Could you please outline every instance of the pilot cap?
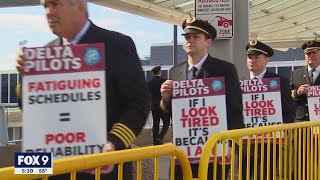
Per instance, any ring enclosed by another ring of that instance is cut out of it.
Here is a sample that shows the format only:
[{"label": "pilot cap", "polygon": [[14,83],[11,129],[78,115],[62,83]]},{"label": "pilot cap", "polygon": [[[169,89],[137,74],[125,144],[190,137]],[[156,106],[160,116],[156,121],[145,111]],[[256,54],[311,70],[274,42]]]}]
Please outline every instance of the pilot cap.
[{"label": "pilot cap", "polygon": [[190,17],[183,22],[182,27],[184,31],[184,34],[181,35],[183,35],[191,33],[203,33],[207,35],[213,40],[215,39],[217,35],[217,31],[216,30],[211,24],[206,21],[204,21],[198,18],[192,17]]},{"label": "pilot cap", "polygon": [[312,51],[319,50],[320,48],[320,42],[315,40],[311,40],[313,41],[307,41],[302,45],[302,49],[303,49],[305,53]]},{"label": "pilot cap", "polygon": [[269,57],[273,56],[274,52],[272,48],[265,44],[259,41],[255,40],[250,40],[250,41],[247,45],[246,47],[247,55],[254,54],[264,54],[268,57]]},{"label": "pilot cap", "polygon": [[161,66],[157,66],[155,67],[151,70],[151,71],[155,73],[159,72],[161,70]]}]

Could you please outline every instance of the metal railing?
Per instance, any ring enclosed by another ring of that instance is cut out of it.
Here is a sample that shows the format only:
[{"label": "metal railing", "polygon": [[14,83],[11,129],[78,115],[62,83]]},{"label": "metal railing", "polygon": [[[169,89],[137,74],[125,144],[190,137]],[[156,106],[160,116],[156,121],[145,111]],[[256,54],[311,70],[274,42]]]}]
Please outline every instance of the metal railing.
[{"label": "metal railing", "polygon": [[[277,179],[292,180],[309,179],[314,180],[320,178],[320,139],[319,135],[320,129],[320,121],[311,121],[307,122],[303,122],[270,126],[224,131],[216,133],[210,137],[206,144],[200,160],[198,175],[198,180],[207,180],[209,174],[216,180],[218,174],[221,180],[230,178],[230,180],[239,179],[258,179],[262,180]],[[119,151],[75,157],[53,161],[53,175],[70,173],[70,179],[76,179],[76,171],[95,168],[96,174],[100,174],[100,167],[113,164],[117,164],[119,170],[118,179],[122,179],[123,162],[137,161],[137,166],[136,176],[138,180],[142,179],[142,160],[147,159],[154,158],[154,167],[153,171],[155,180],[159,178],[159,162],[161,156],[170,156],[170,180],[174,179],[174,171],[175,157],[181,165],[184,180],[194,180],[192,173],[190,163],[181,148],[171,144],[164,144],[166,145],[155,146]],[[14,167],[0,168],[0,179],[30,179],[41,178],[46,179],[49,175],[14,175]],[[221,151],[221,157],[217,156],[217,151]],[[213,169],[208,169],[210,163],[213,165]],[[100,176],[96,176],[96,180],[100,180]]]},{"label": "metal railing", "polygon": [[[287,180],[308,179],[314,180],[320,178],[320,157],[319,153],[320,147],[320,140],[319,136],[320,128],[320,121],[310,121],[308,122],[303,122],[277,125],[254,128],[249,128],[236,130],[222,131],[214,134],[207,142],[200,160],[198,176],[198,180],[207,180],[208,173],[218,174],[222,174],[222,180],[226,179],[227,172],[226,168],[228,165],[230,169],[230,179],[255,179],[266,180],[279,178]],[[222,158],[220,163],[215,155],[213,159],[213,169],[208,169],[212,152],[217,155],[217,145],[222,142]],[[224,141],[229,141],[231,150],[230,154],[231,162],[226,162],[227,148]],[[221,171],[217,171],[217,165],[221,166]],[[273,138],[276,134],[278,134],[278,138]],[[253,164],[249,162],[253,160]]]},{"label": "metal railing", "polygon": [[[82,170],[95,168],[96,169],[96,180],[98,180],[101,178],[97,174],[100,174],[100,167],[113,164],[118,164],[119,172],[123,167],[123,163],[133,161],[137,161],[137,179],[142,179],[142,170],[141,162],[143,159],[154,158],[155,163],[153,173],[154,171],[154,180],[159,179],[159,161],[161,156],[171,156],[171,171],[171,179],[175,178],[174,177],[174,164],[176,157],[181,166],[184,177],[184,180],[192,180],[192,173],[190,165],[188,160],[186,156],[182,150],[178,147],[169,143],[164,145],[154,146],[118,151],[96,154],[89,155],[85,155],[77,157],[55,160],[53,162],[53,174],[49,176],[51,176],[60,174],[71,173],[70,178],[72,180],[76,179],[76,172]],[[24,175],[14,174],[14,167],[8,167],[6,168],[0,168],[0,179],[11,179],[33,179],[40,178],[47,179],[48,175]],[[118,179],[121,180],[122,178],[122,174],[118,173]]]}]

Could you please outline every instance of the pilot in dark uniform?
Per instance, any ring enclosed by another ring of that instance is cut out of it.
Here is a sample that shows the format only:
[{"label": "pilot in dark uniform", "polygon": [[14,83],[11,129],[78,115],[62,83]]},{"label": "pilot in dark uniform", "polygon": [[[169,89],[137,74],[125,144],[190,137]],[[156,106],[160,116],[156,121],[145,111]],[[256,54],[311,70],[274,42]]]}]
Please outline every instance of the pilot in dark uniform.
[{"label": "pilot in dark uniform", "polygon": [[[162,144],[162,141],[168,130],[170,123],[170,114],[166,113],[160,109],[160,101],[161,99],[160,88],[162,84],[166,79],[165,79],[160,76],[161,74],[161,68],[160,66],[156,66],[151,70],[153,74],[153,78],[148,83],[152,99],[152,104],[151,108],[153,119],[153,128],[152,126],[153,132],[153,139],[154,145],[157,145]],[[159,134],[160,119],[162,119],[163,124],[161,132]]]},{"label": "pilot in dark uniform", "polygon": [[[291,80],[292,96],[297,107],[296,114],[296,121],[310,121],[308,110],[308,103],[307,99],[308,87],[316,85],[320,85],[320,79],[319,75],[320,69],[320,43],[317,39],[315,40],[305,42],[302,46],[305,55],[305,59],[307,66],[299,68],[292,72]],[[294,176],[297,176],[299,179],[304,177],[306,180],[309,173],[307,173],[308,168],[307,164],[311,159],[307,155],[311,153],[305,151],[310,148],[310,144],[311,145],[315,146],[314,143],[309,144],[305,135],[309,133],[307,129],[307,131],[300,133],[298,131],[298,135],[297,139],[301,139],[301,143],[297,144],[301,147],[296,150],[297,163],[295,163],[297,167],[293,167],[293,169],[297,169],[298,171],[294,173]],[[303,160],[305,162],[305,166],[301,165],[299,168],[298,164],[302,164]]]},{"label": "pilot in dark uniform", "polygon": [[[292,123],[295,117],[295,108],[293,100],[290,93],[290,89],[289,80],[286,78],[274,73],[267,70],[266,67],[269,61],[269,59],[274,53],[273,49],[267,45],[259,41],[255,40],[251,40],[246,46],[247,56],[247,66],[249,70],[250,74],[249,79],[275,78],[280,77],[280,89],[281,97],[282,115],[283,123]],[[250,171],[249,175],[250,179],[253,178],[254,164],[254,160],[258,159],[257,177],[260,178],[261,151],[262,146],[258,145],[258,157],[254,156],[255,149],[254,145],[251,145],[250,156]],[[245,150],[242,167],[242,179],[247,179],[247,172],[246,174],[247,168],[247,163],[246,148]],[[265,177],[267,174],[267,144],[264,144],[264,164],[263,168],[264,172],[263,172]],[[272,180],[273,176],[273,153],[274,152],[270,151],[270,157],[269,176]],[[279,146],[277,143],[276,148],[278,152]],[[278,158],[278,154],[275,154],[277,160]],[[271,143],[271,150],[273,146]]]},{"label": "pilot in dark uniform", "polygon": [[[242,98],[239,80],[235,66],[232,63],[212,57],[208,52],[208,50],[212,45],[217,33],[216,29],[209,23],[200,19],[192,18],[188,18],[183,22],[182,27],[184,31],[183,35],[185,39],[184,48],[188,56],[188,60],[171,68],[169,80],[166,81],[162,84],[161,89],[162,99],[160,104],[164,111],[171,112],[172,110],[171,106],[173,81],[177,81],[197,79],[216,77],[224,77],[225,79],[226,96],[227,122],[228,130],[243,128],[244,127],[243,118],[243,113]],[[213,171],[214,164],[209,162],[208,174],[207,179],[211,180],[215,177],[220,180],[223,175],[223,166],[218,163],[215,175]],[[180,165],[176,164],[175,169],[175,180],[183,180],[183,175],[182,170]],[[199,163],[196,161],[190,163],[194,178],[198,178]],[[228,175],[231,165],[225,165],[225,175]],[[231,142],[229,145],[229,151],[231,148]]]},{"label": "pilot in dark uniform", "polygon": [[305,59],[307,66],[297,69],[292,72],[291,81],[292,96],[297,106],[296,115],[296,119],[299,121],[309,121],[308,106],[307,99],[307,95],[309,86],[316,85],[320,85],[320,79],[319,75],[320,71],[320,42],[316,40],[308,41],[303,44],[302,48],[305,54]]}]

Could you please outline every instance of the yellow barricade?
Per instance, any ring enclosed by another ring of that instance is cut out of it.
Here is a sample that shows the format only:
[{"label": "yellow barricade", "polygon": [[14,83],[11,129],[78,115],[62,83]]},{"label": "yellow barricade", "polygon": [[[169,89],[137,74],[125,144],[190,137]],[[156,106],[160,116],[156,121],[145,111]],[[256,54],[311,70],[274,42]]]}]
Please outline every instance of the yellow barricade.
[{"label": "yellow barricade", "polygon": [[[275,179],[294,180],[307,179],[312,180],[316,180],[320,179],[320,140],[319,136],[320,128],[320,121],[311,121],[295,123],[252,128],[248,128],[236,130],[223,131],[216,133],[210,137],[206,144],[202,155],[200,161],[198,176],[198,180],[207,180],[208,173],[216,174],[221,173],[222,180],[229,178],[231,180],[238,179],[271,180]],[[208,169],[209,161],[213,161],[213,169]],[[221,150],[221,159],[216,156]],[[215,154],[213,160],[210,159],[211,154]]]},{"label": "yellow barricade", "polygon": [[[142,179],[142,159],[155,158],[155,163],[153,173],[154,171],[154,179],[157,180],[159,179],[159,161],[161,156],[171,156],[171,165],[170,176],[173,180],[174,169],[174,165],[175,157],[177,158],[181,165],[184,177],[184,180],[192,180],[192,173],[190,165],[188,160],[186,156],[181,149],[174,145],[170,144],[164,144],[166,145],[152,146],[148,147],[125,150],[121,151],[117,151],[105,153],[95,154],[56,160],[53,161],[53,174],[49,176],[51,176],[60,174],[71,173],[70,179],[76,179],[76,172],[80,170],[96,168],[96,174],[100,174],[100,167],[106,165],[114,164],[118,164],[119,170],[118,179],[122,180],[122,173],[123,163],[133,161],[137,161],[137,179],[140,180]],[[5,168],[0,168],[0,180],[23,179],[31,179],[40,178],[47,179],[48,175],[24,175],[14,174],[14,167],[9,167]],[[100,180],[100,176],[96,176],[96,180]]]},{"label": "yellow barricade", "polygon": [[[207,142],[200,160],[198,176],[198,180],[207,180],[208,173],[216,174],[220,174],[223,180],[228,178],[231,180],[240,179],[269,180],[273,179],[296,180],[305,179],[316,180],[320,179],[320,139],[319,135],[320,129],[320,121],[303,122],[243,129],[218,132],[211,136]],[[154,180],[158,180],[159,176],[159,162],[161,156],[171,156],[170,180],[174,180],[174,163],[176,157],[181,164],[184,180],[192,180],[192,173],[189,161],[183,151],[177,146],[170,144],[155,146],[119,151],[68,158],[53,161],[53,175],[70,173],[70,179],[76,179],[76,172],[82,170],[96,168],[96,174],[100,174],[100,167],[112,164],[117,164],[119,170],[118,179],[122,179],[123,162],[137,161],[137,169],[136,176],[138,180],[142,180],[142,160],[147,159],[154,158]],[[10,180],[13,179],[33,179],[40,178],[47,179],[49,175],[14,175],[14,167],[8,167],[6,168],[0,168],[0,179]],[[209,162],[213,163],[213,169],[208,170]],[[216,155],[221,151],[221,159]],[[96,176],[96,180],[100,180],[100,176]],[[214,158],[210,159],[211,154],[214,154]]]}]

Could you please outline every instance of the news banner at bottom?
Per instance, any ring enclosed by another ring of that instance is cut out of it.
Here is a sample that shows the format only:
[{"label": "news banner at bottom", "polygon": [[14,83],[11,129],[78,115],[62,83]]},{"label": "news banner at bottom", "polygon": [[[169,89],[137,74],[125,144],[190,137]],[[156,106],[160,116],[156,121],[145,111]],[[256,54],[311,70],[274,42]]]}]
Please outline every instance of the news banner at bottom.
[{"label": "news banner at bottom", "polygon": [[52,153],[15,153],[15,166],[14,170],[15,174],[52,174]]}]

